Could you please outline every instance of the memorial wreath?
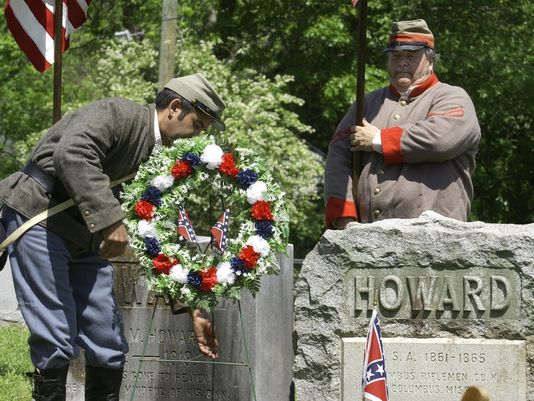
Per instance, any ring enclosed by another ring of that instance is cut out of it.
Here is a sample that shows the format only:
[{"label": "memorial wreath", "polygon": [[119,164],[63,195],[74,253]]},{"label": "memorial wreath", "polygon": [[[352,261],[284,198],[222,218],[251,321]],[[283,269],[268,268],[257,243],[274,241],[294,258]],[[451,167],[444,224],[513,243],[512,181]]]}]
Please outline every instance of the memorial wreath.
[{"label": "memorial wreath", "polygon": [[[196,308],[212,309],[218,302],[218,298],[239,299],[241,288],[247,288],[253,295],[260,289],[260,276],[278,273],[277,255],[286,251],[288,235],[288,217],[284,202],[284,195],[265,166],[258,158],[253,150],[238,147],[231,151],[226,151],[215,143],[213,137],[199,136],[194,138],[175,141],[173,146],[156,149],[148,160],[140,166],[138,173],[132,182],[124,187],[121,195],[126,225],[130,235],[130,245],[138,258],[142,270],[155,292]],[[220,217],[211,227],[208,247],[203,249],[186,208],[189,199],[193,194],[202,199],[209,198],[209,215],[213,212],[213,203],[221,204]]]}]

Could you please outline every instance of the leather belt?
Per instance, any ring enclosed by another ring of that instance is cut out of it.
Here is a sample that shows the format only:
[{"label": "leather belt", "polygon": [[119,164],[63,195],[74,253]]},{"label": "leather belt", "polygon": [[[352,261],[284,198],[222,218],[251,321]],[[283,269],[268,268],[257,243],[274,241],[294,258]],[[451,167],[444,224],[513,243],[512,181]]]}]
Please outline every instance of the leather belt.
[{"label": "leather belt", "polygon": [[57,180],[50,175],[42,168],[38,165],[32,161],[29,161],[22,169],[21,171],[30,176],[36,181],[51,194],[53,193],[56,181]]},{"label": "leather belt", "polygon": [[57,201],[61,201],[68,198],[68,195],[62,184],[54,177],[49,174],[41,167],[34,162],[30,161],[20,170],[31,177],[39,184]]}]

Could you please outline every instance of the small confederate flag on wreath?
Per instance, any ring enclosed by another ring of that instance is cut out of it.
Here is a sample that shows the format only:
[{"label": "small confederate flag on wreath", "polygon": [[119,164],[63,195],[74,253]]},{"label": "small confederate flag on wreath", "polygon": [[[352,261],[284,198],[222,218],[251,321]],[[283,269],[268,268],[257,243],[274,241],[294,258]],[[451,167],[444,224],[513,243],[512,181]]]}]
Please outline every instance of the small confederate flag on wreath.
[{"label": "small confederate flag on wreath", "polygon": [[227,208],[221,216],[216,224],[212,227],[211,232],[213,238],[213,242],[214,246],[218,248],[220,251],[224,251],[226,247],[228,238],[228,223],[230,215],[230,209]]}]

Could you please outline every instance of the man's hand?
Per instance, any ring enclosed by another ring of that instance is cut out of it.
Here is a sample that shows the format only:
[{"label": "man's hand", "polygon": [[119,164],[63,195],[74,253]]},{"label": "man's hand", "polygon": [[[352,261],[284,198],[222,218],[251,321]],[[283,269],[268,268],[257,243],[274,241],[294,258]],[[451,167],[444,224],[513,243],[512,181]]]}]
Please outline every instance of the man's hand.
[{"label": "man's hand", "polygon": [[108,259],[113,257],[118,256],[124,253],[128,244],[129,239],[127,231],[121,220],[101,230],[104,240],[102,244],[100,252],[103,257]]},{"label": "man's hand", "polygon": [[373,152],[373,139],[380,130],[376,127],[370,124],[364,119],[363,122],[363,126],[352,126],[350,129],[352,133],[350,135],[351,151],[358,151]]},{"label": "man's hand", "polygon": [[196,309],[190,312],[193,323],[193,327],[200,352],[206,356],[213,359],[218,358],[218,340],[213,326],[208,315],[204,310]]}]

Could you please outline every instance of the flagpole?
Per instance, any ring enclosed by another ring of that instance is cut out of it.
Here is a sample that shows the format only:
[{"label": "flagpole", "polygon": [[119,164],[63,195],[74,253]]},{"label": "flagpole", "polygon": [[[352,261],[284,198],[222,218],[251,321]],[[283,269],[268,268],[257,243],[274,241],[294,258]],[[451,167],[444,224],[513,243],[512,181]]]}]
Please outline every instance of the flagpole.
[{"label": "flagpole", "polygon": [[[361,126],[364,116],[364,101],[365,91],[364,87],[365,83],[365,64],[367,43],[366,39],[367,23],[367,0],[359,0],[358,3],[358,41],[357,64],[356,104],[356,124]],[[361,221],[361,217],[358,209],[357,194],[357,190],[361,169],[361,163],[362,151],[357,151],[353,153],[353,167],[352,188],[354,203],[357,213],[358,220]]]},{"label": "flagpole", "polygon": [[62,63],[62,55],[63,37],[62,30],[63,8],[63,0],[55,0],[54,19],[54,69],[53,104],[53,123],[55,123],[61,119],[61,107]]}]

